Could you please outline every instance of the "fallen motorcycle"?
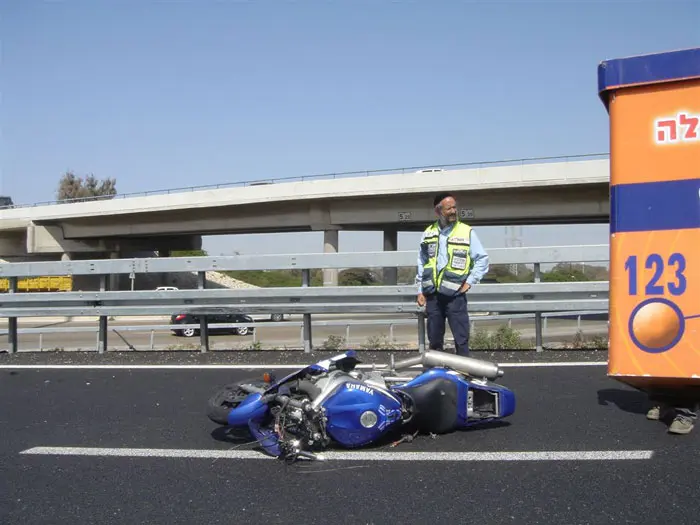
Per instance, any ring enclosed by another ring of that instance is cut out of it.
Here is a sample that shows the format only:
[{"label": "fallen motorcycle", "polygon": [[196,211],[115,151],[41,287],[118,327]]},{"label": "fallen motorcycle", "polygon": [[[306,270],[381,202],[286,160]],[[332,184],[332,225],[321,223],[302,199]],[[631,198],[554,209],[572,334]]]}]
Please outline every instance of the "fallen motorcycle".
[{"label": "fallen motorcycle", "polygon": [[[375,367],[360,369],[357,365],[361,362],[355,351],[347,351],[332,358],[320,361],[296,371],[277,381],[267,374],[260,380],[238,382],[224,386],[209,399],[207,414],[211,420],[221,425],[248,429],[265,451],[273,456],[292,461],[300,458],[323,459],[318,453],[334,443],[346,448],[356,448],[376,442],[390,432],[411,427],[421,433],[441,434],[508,417],[515,411],[515,396],[511,390],[494,382],[504,373],[497,364],[438,351],[427,351],[417,356],[393,363],[381,369]],[[404,376],[394,375],[400,370],[407,371]],[[416,375],[409,373],[418,366]]]}]

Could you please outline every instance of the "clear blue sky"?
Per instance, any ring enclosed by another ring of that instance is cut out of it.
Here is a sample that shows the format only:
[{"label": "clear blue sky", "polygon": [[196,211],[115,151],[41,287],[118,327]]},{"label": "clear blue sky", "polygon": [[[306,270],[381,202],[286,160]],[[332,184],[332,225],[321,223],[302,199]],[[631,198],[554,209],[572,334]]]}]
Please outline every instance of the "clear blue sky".
[{"label": "clear blue sky", "polygon": [[[2,39],[1,88],[0,192],[23,204],[53,199],[60,175],[67,170],[116,178],[119,193],[314,173],[528,157],[608,152],[608,117],[596,94],[596,66],[603,59],[700,46],[700,0],[620,1],[334,1],[281,2],[94,0],[51,2],[2,0],[0,28]],[[211,253],[254,252],[321,251],[319,234],[283,234],[262,243],[259,236],[228,237],[205,241]],[[607,242],[605,227],[581,227],[575,237],[559,228],[525,228],[522,237],[525,245]],[[341,234],[340,251],[381,249],[379,234]],[[482,228],[486,246],[504,246],[504,228]],[[415,235],[401,235],[399,249],[414,249]]]}]

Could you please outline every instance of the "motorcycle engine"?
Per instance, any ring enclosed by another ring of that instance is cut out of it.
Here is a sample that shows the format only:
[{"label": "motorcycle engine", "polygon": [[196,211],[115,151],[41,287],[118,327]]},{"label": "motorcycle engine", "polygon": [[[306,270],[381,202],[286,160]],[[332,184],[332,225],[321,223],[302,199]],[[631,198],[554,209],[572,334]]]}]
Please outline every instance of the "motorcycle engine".
[{"label": "motorcycle engine", "polygon": [[[314,452],[322,450],[334,439],[347,446],[356,446],[374,439],[383,433],[387,425],[400,417],[403,406],[393,398],[387,397],[378,390],[374,392],[372,388],[387,389],[387,383],[379,371],[351,371],[336,370],[317,376],[306,376],[287,385],[283,397],[270,409],[274,420],[274,428],[283,458],[291,462],[301,455],[316,460]],[[362,385],[363,390],[355,389],[356,385]],[[375,410],[368,410],[368,405]]]},{"label": "motorcycle engine", "polygon": [[271,407],[271,413],[274,419],[274,431],[278,436],[280,449],[284,459],[291,461],[295,460],[297,456],[309,456],[306,451],[322,450],[327,446],[330,440],[326,432],[326,418],[322,409],[314,407],[312,403],[314,396],[317,392],[310,381],[298,381],[291,386],[281,402]]}]

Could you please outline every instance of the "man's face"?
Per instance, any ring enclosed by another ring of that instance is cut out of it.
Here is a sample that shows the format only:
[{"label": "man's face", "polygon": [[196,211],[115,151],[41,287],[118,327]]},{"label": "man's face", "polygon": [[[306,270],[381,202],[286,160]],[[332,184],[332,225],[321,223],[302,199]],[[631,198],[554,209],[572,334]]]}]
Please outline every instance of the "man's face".
[{"label": "man's face", "polygon": [[441,201],[436,210],[438,216],[444,223],[448,224],[456,222],[457,218],[457,210],[456,203],[455,199],[451,197],[447,197]]}]

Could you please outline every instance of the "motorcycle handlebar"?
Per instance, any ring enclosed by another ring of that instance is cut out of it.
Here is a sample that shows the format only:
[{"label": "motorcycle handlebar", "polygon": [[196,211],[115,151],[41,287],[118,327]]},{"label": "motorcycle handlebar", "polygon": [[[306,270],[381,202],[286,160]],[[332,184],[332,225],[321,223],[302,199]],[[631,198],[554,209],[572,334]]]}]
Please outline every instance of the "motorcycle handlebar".
[{"label": "motorcycle handlebar", "polygon": [[279,395],[276,399],[292,407],[301,409],[305,409],[309,403],[309,401],[304,399],[305,400],[297,400],[293,399],[286,395]]},{"label": "motorcycle handlebar", "polygon": [[274,393],[272,393],[262,397],[261,400],[263,403],[278,402],[285,404],[292,407],[301,409],[305,410],[309,404],[309,400],[297,400],[293,399],[287,395]]}]

